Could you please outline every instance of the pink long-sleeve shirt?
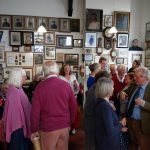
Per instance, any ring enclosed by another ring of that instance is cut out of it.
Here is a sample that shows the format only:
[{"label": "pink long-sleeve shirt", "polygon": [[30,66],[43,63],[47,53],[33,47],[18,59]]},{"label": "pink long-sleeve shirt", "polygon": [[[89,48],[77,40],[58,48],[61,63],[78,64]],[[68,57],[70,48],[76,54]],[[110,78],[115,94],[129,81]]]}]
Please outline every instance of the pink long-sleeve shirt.
[{"label": "pink long-sleeve shirt", "polygon": [[36,88],[33,97],[32,101],[31,118],[31,132],[33,133],[40,130],[41,131],[47,132],[69,127],[72,122],[73,122],[75,115],[75,114],[77,107],[75,98],[72,90],[69,84],[61,79],[57,77],[53,76],[40,83],[39,84]]}]

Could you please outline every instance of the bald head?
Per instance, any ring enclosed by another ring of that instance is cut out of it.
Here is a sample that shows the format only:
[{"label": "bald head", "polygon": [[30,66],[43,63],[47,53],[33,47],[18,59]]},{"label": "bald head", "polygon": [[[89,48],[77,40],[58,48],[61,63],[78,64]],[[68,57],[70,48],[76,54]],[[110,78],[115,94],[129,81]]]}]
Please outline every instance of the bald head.
[{"label": "bald head", "polygon": [[44,61],[43,68],[43,69],[45,76],[54,75],[58,75],[59,73],[59,68],[57,64],[55,63],[57,62],[51,61],[46,61],[45,63]]}]

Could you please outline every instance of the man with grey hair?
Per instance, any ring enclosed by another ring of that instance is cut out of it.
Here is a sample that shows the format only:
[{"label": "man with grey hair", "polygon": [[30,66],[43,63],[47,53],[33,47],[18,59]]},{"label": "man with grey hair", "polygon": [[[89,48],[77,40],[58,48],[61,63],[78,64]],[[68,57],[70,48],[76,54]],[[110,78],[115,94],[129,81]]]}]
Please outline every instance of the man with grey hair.
[{"label": "man with grey hair", "polygon": [[114,90],[113,95],[110,99],[115,102],[114,103],[114,104],[116,108],[116,112],[119,117],[120,113],[120,102],[117,96],[119,92],[123,90],[126,85],[125,82],[126,70],[126,66],[122,64],[121,64],[117,66],[117,70],[116,75],[113,76],[112,79],[114,82]]},{"label": "man with grey hair", "polygon": [[149,147],[150,139],[150,124],[149,126],[150,120],[150,81],[149,83],[150,76],[149,71],[144,67],[138,67],[135,71],[135,83],[134,83],[128,88],[122,92],[120,93],[120,97],[123,101],[124,100],[128,97],[127,113],[127,121],[129,129],[129,132],[133,135],[132,139],[134,143],[134,145],[133,145],[135,149],[145,150],[149,150],[150,146]]},{"label": "man with grey hair", "polygon": [[40,138],[42,150],[51,150],[53,149],[58,150],[56,149],[67,150],[68,148],[68,144],[69,132],[70,126],[74,119],[76,110],[76,103],[74,95],[70,85],[68,83],[61,79],[57,77],[59,73],[59,69],[57,64],[55,62],[51,61],[46,61],[43,66],[43,68],[46,78],[43,82],[39,83],[35,90],[32,101],[31,120],[31,130],[32,132],[31,139],[37,136],[40,136]]}]

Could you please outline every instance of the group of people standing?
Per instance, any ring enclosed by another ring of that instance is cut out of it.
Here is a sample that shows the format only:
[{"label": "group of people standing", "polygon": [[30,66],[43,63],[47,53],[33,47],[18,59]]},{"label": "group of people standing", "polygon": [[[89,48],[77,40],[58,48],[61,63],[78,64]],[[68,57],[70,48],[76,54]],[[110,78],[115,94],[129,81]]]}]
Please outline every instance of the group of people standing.
[{"label": "group of people standing", "polygon": [[92,64],[90,67],[91,71],[91,75],[87,82],[88,86],[92,76],[92,82],[94,80],[93,84],[88,90],[86,94],[86,100],[84,110],[84,119],[85,141],[85,150],[109,150],[107,149],[115,150],[126,150],[131,149],[149,150],[150,148],[149,144],[150,140],[150,128],[148,124],[150,120],[150,113],[149,109],[150,107],[149,90],[149,86],[150,74],[147,68],[140,66],[140,62],[136,60],[134,61],[131,69],[127,72],[126,68],[123,64],[118,66],[112,65],[110,70],[111,72],[106,71],[107,65],[104,60],[97,64]]},{"label": "group of people standing", "polygon": [[26,80],[26,74],[23,68],[12,68],[9,78],[7,82],[8,88],[6,94],[5,106],[4,109],[3,116],[1,119],[1,124],[5,128],[1,131],[0,129],[0,134],[5,133],[5,139],[8,144],[7,145],[8,150],[32,150],[31,140],[37,137],[40,137],[40,142],[42,150],[48,150],[57,149],[67,150],[68,146],[69,134],[70,130],[75,133],[75,129],[77,125],[77,95],[79,91],[79,84],[75,76],[71,74],[71,70],[69,65],[64,65],[61,71],[61,78],[59,72],[59,67],[55,62],[51,61],[46,61],[43,65],[43,70],[46,78],[42,81],[38,81],[34,87],[35,88],[32,92],[31,99],[31,104],[22,87]]}]

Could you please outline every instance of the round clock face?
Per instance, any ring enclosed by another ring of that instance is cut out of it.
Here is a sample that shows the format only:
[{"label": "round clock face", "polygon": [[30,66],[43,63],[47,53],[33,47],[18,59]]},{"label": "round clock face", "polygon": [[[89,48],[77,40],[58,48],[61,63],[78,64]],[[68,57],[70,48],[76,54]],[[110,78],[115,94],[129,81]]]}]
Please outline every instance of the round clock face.
[{"label": "round clock face", "polygon": [[112,49],[112,51],[110,53],[111,58],[115,58],[117,55],[117,51],[114,49]]},{"label": "round clock face", "polygon": [[108,27],[106,27],[103,31],[104,37],[108,38],[112,38],[114,35],[115,34],[109,33],[110,28]]}]

